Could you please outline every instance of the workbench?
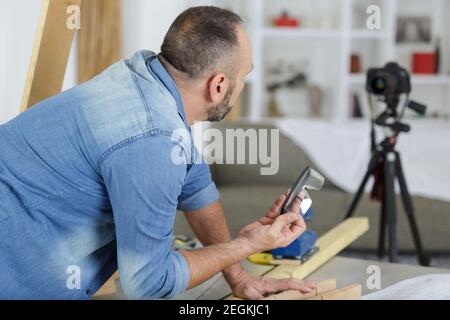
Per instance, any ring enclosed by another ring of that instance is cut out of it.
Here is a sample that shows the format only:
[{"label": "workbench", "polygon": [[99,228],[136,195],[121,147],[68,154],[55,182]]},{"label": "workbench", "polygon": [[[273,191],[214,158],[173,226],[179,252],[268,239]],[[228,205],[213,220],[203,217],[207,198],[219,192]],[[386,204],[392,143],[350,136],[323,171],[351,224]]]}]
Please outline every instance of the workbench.
[{"label": "workbench", "polygon": [[[450,273],[450,270],[401,264],[351,258],[336,256],[306,278],[317,281],[333,278],[337,278],[337,287],[343,287],[351,284],[358,283],[362,285],[362,293],[363,295],[377,291],[376,289],[371,290],[367,288],[366,283],[367,279],[370,275],[367,272],[369,266],[374,265],[379,266],[381,273],[381,290],[400,281],[418,276],[429,274],[437,274]],[[228,285],[220,273],[215,276],[196,288],[190,289],[174,298],[176,299],[197,300],[215,300],[222,299],[230,295],[231,291]],[[244,260],[241,265],[251,273],[262,274],[271,270],[275,266],[263,265],[257,265]],[[117,284],[117,290],[115,294],[103,298],[114,299],[124,299],[125,297],[120,288],[120,284]]]}]

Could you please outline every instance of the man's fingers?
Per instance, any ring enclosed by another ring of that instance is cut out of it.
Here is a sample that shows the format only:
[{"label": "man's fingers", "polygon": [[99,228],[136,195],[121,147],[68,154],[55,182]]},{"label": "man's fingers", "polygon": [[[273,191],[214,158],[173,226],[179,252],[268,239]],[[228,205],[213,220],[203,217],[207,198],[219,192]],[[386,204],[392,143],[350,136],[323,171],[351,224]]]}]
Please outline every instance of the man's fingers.
[{"label": "man's fingers", "polygon": [[276,200],[272,206],[269,211],[270,213],[269,217],[273,218],[278,215],[279,215],[281,211],[281,207],[284,202],[286,198],[287,197],[283,194],[282,194],[278,196]]},{"label": "man's fingers", "polygon": [[244,298],[254,300],[264,299],[264,295],[260,292],[254,288],[252,288],[246,292]]},{"label": "man's fingers", "polygon": [[298,213],[300,212],[301,204],[301,199],[297,197],[296,197],[292,205],[291,210],[293,212]]},{"label": "man's fingers", "polygon": [[294,222],[293,225],[295,225],[301,228],[306,228],[306,224],[304,220],[304,219],[301,214],[298,214],[299,218],[299,219]]},{"label": "man's fingers", "polygon": [[280,233],[283,229],[285,226],[289,226],[294,223],[294,222],[300,218],[299,215],[293,212],[289,212],[289,213],[284,214],[277,217],[273,223],[270,228],[273,232]]}]

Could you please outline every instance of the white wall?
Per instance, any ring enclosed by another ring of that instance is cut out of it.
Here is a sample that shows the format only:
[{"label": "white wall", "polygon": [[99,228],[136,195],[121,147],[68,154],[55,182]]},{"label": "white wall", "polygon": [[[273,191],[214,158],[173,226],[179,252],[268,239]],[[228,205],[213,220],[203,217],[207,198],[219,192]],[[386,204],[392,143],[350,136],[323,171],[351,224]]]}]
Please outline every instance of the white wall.
[{"label": "white wall", "polygon": [[[27,72],[33,46],[35,34],[39,19],[42,0],[0,0],[0,124],[5,122],[12,118],[18,114],[23,92]],[[63,88],[66,89],[74,85],[76,80],[75,47],[73,47],[69,61]]]},{"label": "white wall", "polygon": [[163,38],[171,23],[178,14],[188,6],[188,1],[184,0],[123,0],[123,51],[124,57],[129,57],[137,50],[145,49],[159,52]]},{"label": "white wall", "polygon": [[[41,10],[42,0],[0,0],[0,124],[9,120],[18,114],[21,101],[36,30]],[[158,52],[164,36],[174,18],[189,5],[189,1],[183,0],[123,0],[123,57],[130,57],[136,50],[146,49]],[[71,87],[76,84],[76,46],[74,41],[66,73],[63,90]]]}]

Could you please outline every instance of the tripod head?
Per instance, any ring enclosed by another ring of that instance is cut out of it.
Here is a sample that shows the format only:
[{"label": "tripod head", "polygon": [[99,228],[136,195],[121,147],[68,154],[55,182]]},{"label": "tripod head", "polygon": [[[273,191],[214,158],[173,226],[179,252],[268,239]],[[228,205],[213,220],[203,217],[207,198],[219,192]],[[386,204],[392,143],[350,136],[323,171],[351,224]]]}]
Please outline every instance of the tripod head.
[{"label": "tripod head", "polygon": [[406,97],[406,101],[400,113],[397,112],[397,107],[400,102],[400,98],[397,96],[387,96],[384,101],[387,106],[386,110],[384,111],[374,119],[376,125],[390,128],[394,133],[396,135],[401,132],[410,132],[410,125],[405,123],[401,121],[404,113],[404,109],[409,108],[419,114],[423,115],[426,111],[426,106],[417,102],[410,100],[408,96]]}]

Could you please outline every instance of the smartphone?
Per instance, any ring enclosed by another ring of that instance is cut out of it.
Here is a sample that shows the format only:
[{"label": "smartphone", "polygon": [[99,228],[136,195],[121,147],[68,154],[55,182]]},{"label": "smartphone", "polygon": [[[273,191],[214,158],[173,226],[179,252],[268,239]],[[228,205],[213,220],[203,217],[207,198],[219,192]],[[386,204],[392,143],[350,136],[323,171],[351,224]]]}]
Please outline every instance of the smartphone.
[{"label": "smartphone", "polygon": [[313,169],[308,166],[304,170],[296,181],[292,186],[291,189],[282,206],[281,214],[291,211],[292,204],[301,191],[304,195],[301,205],[300,211],[304,216],[312,204],[312,200],[308,193],[306,189],[321,190],[324,183],[325,179],[320,173]]}]

